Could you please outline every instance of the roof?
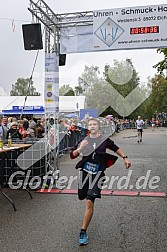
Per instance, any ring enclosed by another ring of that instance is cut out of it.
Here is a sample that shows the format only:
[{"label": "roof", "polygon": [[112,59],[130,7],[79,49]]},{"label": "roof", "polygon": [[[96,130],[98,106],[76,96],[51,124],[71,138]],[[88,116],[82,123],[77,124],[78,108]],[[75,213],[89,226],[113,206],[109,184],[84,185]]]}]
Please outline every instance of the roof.
[{"label": "roof", "polygon": [[[25,103],[25,96],[0,96],[0,112],[4,111],[5,110],[13,110],[13,107],[16,106],[22,107],[23,106],[34,106],[45,107],[44,101],[44,97],[42,96],[27,96],[27,99]],[[59,99],[59,108],[60,112],[68,113],[75,112],[81,109],[84,109],[85,107],[85,96],[60,96]]]}]

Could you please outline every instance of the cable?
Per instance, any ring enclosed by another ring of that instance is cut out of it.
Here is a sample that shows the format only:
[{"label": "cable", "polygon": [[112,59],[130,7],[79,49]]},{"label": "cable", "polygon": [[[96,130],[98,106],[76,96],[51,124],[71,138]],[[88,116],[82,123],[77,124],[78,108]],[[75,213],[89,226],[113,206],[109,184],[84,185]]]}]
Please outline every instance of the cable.
[{"label": "cable", "polygon": [[[39,50],[38,50],[36,55],[35,60],[32,71],[30,78],[29,77],[29,82],[27,91],[27,93],[30,88],[31,83],[32,79],[36,64],[39,53]],[[22,117],[24,109],[27,99],[28,94],[27,96],[26,94],[24,102],[20,116],[20,119],[22,119]]]},{"label": "cable", "polygon": [[25,22],[29,23],[31,21],[20,20],[8,18],[0,18],[0,20],[5,20],[12,21]]}]

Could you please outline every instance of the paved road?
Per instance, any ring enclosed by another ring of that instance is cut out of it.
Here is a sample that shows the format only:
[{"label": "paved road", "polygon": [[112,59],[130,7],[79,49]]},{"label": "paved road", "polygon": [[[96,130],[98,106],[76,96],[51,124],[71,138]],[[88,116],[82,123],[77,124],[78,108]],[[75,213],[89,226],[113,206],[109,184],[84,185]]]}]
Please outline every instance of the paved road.
[{"label": "paved road", "polygon": [[[89,244],[84,247],[79,247],[77,243],[80,226],[84,209],[84,202],[78,201],[77,195],[40,194],[33,192],[33,200],[30,199],[25,191],[8,191],[8,193],[15,201],[18,210],[14,212],[10,204],[0,195],[0,252],[75,252],[79,251],[84,252],[167,252],[167,198],[143,197],[111,196],[103,196],[101,200],[97,200],[95,204],[95,212],[90,226],[88,230],[89,240]],[[112,138],[124,151],[128,155],[132,162],[131,175],[127,186],[124,179],[120,184],[121,177],[128,175],[128,171],[125,170],[121,159],[119,159],[113,168],[107,169],[107,175],[118,179],[113,182],[112,190],[117,190],[119,186],[122,186],[122,190],[162,192],[166,192],[167,171],[167,129],[151,131],[151,129],[146,129],[144,132],[143,142],[138,145],[135,130],[129,130],[123,131]],[[74,167],[76,160],[70,160],[67,154],[60,161],[61,176],[65,175],[69,176],[78,174]],[[143,184],[145,180],[140,178],[147,175],[147,183]],[[153,189],[149,189],[149,183],[158,188]],[[76,183],[72,183],[72,188],[76,188]]]}]

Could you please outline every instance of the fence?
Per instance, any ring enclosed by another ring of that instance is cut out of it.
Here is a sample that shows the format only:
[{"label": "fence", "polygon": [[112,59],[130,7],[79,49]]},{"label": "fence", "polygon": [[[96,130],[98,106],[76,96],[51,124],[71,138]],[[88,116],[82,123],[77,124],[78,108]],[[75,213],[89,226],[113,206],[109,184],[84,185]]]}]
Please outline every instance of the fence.
[{"label": "fence", "polygon": [[[76,127],[76,129],[74,130],[67,131],[64,137],[61,141],[59,145],[59,153],[62,154],[63,154],[69,150],[79,141],[83,138],[87,136],[88,132],[89,131],[85,128],[80,127]],[[102,135],[111,136],[115,131],[115,125],[113,124],[103,124],[100,129]],[[61,132],[60,133],[61,135]]]}]

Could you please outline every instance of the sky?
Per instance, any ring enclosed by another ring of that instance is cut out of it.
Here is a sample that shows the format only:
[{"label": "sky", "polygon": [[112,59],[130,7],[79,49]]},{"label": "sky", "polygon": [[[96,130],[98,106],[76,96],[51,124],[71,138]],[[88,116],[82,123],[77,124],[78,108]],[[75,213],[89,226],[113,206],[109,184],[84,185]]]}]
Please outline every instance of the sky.
[{"label": "sky", "polygon": [[[16,82],[18,78],[28,78],[31,76],[37,51],[28,51],[24,50],[22,30],[22,24],[26,24],[31,23],[32,19],[31,14],[28,10],[29,5],[29,0],[7,0],[1,1],[0,16],[0,29],[1,33],[0,46],[0,59],[1,63],[0,72],[0,87],[4,89],[8,96],[13,84]],[[89,66],[93,65],[98,66],[102,74],[104,67],[106,63],[112,65],[113,59],[122,60],[128,58],[132,59],[133,64],[140,78],[141,82],[147,82],[148,75],[149,76],[153,77],[156,71],[152,66],[163,59],[163,55],[157,53],[155,49],[141,49],[137,50],[125,50],[88,53],[68,54],[66,58],[66,65],[59,68],[60,76],[59,85],[68,84],[74,88],[77,84],[78,77],[83,73],[85,65]],[[113,1],[107,0],[78,0],[45,0],[49,7],[57,14],[73,12],[71,13],[116,8],[162,4],[166,4],[166,0],[141,0],[111,0]],[[35,67],[35,70],[33,76],[34,85],[37,91],[43,94],[44,92],[44,50],[40,50]]]}]

